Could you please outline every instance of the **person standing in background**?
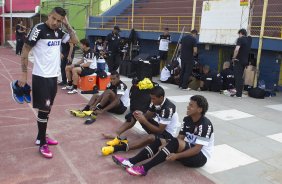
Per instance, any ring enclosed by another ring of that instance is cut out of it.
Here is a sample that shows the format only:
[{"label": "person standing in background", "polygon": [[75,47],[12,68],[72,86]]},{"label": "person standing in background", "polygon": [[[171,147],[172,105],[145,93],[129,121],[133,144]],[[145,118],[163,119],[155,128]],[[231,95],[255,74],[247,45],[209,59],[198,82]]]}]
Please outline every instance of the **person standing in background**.
[{"label": "person standing in background", "polygon": [[181,51],[181,72],[180,77],[179,88],[183,89],[184,90],[188,90],[188,85],[190,76],[192,75],[192,72],[194,64],[194,56],[198,55],[197,54],[197,42],[196,37],[198,32],[196,31],[198,30],[192,30],[191,33],[183,37],[179,46],[179,50]]},{"label": "person standing in background", "polygon": [[24,44],[25,35],[26,31],[26,27],[24,25],[23,27],[23,22],[21,19],[16,26],[16,53],[17,55],[21,55],[23,46]]},{"label": "person standing in background", "polygon": [[74,44],[68,41],[67,43],[62,43],[61,46],[61,73],[62,81],[59,83],[58,84],[59,86],[63,86],[67,85],[67,79],[65,69],[67,65],[71,65],[74,57]]},{"label": "person standing in background", "polygon": [[108,34],[104,43],[104,50],[106,50],[107,45],[108,47],[108,56],[109,56],[107,60],[107,64],[109,68],[109,72],[116,71],[119,67],[121,59],[120,56],[120,43],[121,39],[119,34],[120,30],[121,29],[117,26],[114,26],[112,33]]},{"label": "person standing in background", "polygon": [[243,75],[245,67],[248,65],[249,51],[250,53],[251,43],[251,38],[249,37],[247,37],[247,32],[245,29],[241,29],[238,31],[239,37],[237,40],[236,45],[232,59],[234,67],[233,66],[235,81],[236,94],[232,95],[237,97],[240,98],[242,97],[243,85]]},{"label": "person standing in background", "polygon": [[169,28],[165,28],[163,34],[159,36],[158,40],[159,42],[159,49],[160,65],[160,70],[162,70],[167,63],[168,53],[169,47],[169,43],[171,43],[171,36],[169,34]]}]

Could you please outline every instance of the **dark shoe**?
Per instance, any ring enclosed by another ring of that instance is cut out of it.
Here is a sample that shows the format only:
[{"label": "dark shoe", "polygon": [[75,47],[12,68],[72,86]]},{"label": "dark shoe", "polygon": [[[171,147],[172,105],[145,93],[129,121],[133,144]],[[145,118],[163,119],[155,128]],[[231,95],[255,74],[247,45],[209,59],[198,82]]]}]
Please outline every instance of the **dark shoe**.
[{"label": "dark shoe", "polygon": [[97,119],[89,118],[84,122],[84,124],[89,125],[95,122],[96,120]]},{"label": "dark shoe", "polygon": [[14,100],[18,103],[22,104],[24,103],[23,88],[19,86],[18,87],[18,82],[16,79],[14,82],[13,80],[10,84],[12,92],[12,96]]},{"label": "dark shoe", "polygon": [[28,103],[32,102],[31,101],[31,97],[30,92],[31,92],[31,88],[27,83],[23,88],[23,94],[24,100]]}]

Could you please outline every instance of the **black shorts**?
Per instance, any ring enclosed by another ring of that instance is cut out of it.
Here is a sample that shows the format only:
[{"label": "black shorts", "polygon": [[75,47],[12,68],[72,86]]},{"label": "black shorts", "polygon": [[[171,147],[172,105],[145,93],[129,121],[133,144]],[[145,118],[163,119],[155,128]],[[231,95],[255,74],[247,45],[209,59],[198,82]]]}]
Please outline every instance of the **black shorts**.
[{"label": "black shorts", "polygon": [[[190,167],[195,167],[193,168],[200,167],[201,167],[205,165],[207,161],[207,159],[205,155],[201,152],[197,153],[199,154],[186,158],[184,158],[177,160],[180,162],[185,166]],[[190,144],[186,142],[185,150],[183,151],[185,151],[193,147],[194,146],[190,146]]]},{"label": "black shorts", "polygon": [[159,54],[160,60],[165,60],[163,61],[167,60],[168,55],[168,51],[159,51]]},{"label": "black shorts", "polygon": [[86,68],[81,67],[82,71],[81,72],[80,77],[84,77],[85,76],[91,75],[96,72],[96,69]]},{"label": "black shorts", "polygon": [[119,104],[117,107],[111,108],[113,109],[108,110],[108,112],[116,114],[122,114],[127,110],[127,106],[126,108],[121,100]]},{"label": "black shorts", "polygon": [[40,110],[49,111],[51,110],[51,105],[52,107],[57,91],[57,77],[47,78],[41,77],[36,75],[32,75],[32,92],[33,104],[33,108],[36,108]]}]

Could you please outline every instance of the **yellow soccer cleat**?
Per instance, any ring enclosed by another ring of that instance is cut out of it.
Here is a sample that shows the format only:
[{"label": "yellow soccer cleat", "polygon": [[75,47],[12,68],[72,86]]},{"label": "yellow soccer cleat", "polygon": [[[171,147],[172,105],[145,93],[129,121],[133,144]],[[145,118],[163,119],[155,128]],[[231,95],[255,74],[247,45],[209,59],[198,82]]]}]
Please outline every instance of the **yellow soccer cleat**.
[{"label": "yellow soccer cleat", "polygon": [[86,116],[87,115],[80,110],[70,110],[70,113],[74,116],[82,118]]},{"label": "yellow soccer cleat", "polygon": [[93,113],[91,113],[90,116],[92,119],[96,119],[97,117],[97,115]]},{"label": "yellow soccer cleat", "polygon": [[102,155],[106,156],[112,154],[114,151],[114,147],[112,146],[104,146],[104,148],[103,146],[101,150],[102,154]]},{"label": "yellow soccer cleat", "polygon": [[128,141],[126,138],[121,139],[120,137],[116,137],[112,140],[105,143],[109,146],[113,146],[120,145],[122,143],[126,143],[127,145]]},{"label": "yellow soccer cleat", "polygon": [[90,116],[93,112],[94,111],[82,111],[86,116]]}]

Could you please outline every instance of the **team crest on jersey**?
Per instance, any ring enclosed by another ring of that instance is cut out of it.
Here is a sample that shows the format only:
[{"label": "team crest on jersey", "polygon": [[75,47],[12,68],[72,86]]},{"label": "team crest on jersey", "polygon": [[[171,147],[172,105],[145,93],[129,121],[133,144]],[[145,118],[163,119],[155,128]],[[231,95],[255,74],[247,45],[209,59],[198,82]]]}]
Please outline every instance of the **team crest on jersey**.
[{"label": "team crest on jersey", "polygon": [[55,37],[58,37],[59,36],[57,31],[55,31]]},{"label": "team crest on jersey", "polygon": [[45,104],[48,108],[49,107],[51,103],[50,100],[51,99],[47,99]]}]

